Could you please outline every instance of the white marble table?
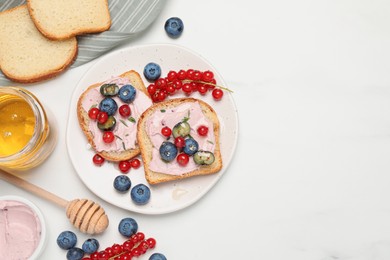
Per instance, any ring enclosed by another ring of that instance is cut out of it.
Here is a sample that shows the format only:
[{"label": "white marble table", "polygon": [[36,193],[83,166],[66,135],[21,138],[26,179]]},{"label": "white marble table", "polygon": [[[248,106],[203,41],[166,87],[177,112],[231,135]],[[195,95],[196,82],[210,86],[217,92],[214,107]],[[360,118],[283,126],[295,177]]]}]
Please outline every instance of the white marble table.
[{"label": "white marble table", "polygon": [[[65,198],[89,197],[99,202],[108,211],[112,225],[99,239],[103,247],[122,241],[115,227],[122,217],[131,216],[137,220],[143,233],[156,238],[159,250],[170,259],[260,259],[283,260],[390,260],[390,91],[390,2],[377,0],[313,1],[296,0],[254,1],[188,1],[170,0],[156,21],[147,32],[125,46],[155,43],[173,43],[185,46],[201,54],[215,66],[231,88],[239,111],[239,139],[234,159],[226,173],[212,190],[198,202],[183,210],[165,215],[142,215],[123,210],[108,204],[89,191],[73,169],[66,150],[65,134],[71,94],[78,81],[95,61],[69,71],[54,79],[29,87],[57,117],[59,126],[59,143],[54,153],[45,164],[22,177]],[[0,195],[20,195],[34,201],[44,212],[48,225],[49,239],[42,259],[65,259],[65,252],[57,247],[55,240],[59,232],[71,228],[61,208],[0,181]],[[185,24],[185,32],[178,40],[168,38],[163,29],[164,21],[171,16],[181,17]],[[79,240],[86,239],[86,235],[79,234]]]}]

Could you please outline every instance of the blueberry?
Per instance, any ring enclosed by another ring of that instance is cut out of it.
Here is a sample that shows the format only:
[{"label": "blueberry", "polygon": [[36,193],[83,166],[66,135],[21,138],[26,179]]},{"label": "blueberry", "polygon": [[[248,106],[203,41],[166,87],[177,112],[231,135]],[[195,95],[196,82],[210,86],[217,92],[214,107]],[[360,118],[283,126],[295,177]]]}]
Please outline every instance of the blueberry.
[{"label": "blueberry", "polygon": [[147,204],[150,199],[151,194],[150,191],[149,187],[143,184],[139,184],[135,186],[134,186],[131,191],[131,198],[135,204],[142,205]]},{"label": "blueberry", "polygon": [[114,184],[113,182],[114,187],[117,191],[124,192],[129,190],[131,186],[131,181],[129,177],[125,175],[118,175],[114,180]]},{"label": "blueberry", "polygon": [[67,260],[80,260],[82,259],[84,255],[84,251],[81,249],[76,247],[72,247],[74,248],[69,249],[66,255]]},{"label": "blueberry", "polygon": [[173,143],[166,141],[162,143],[159,149],[160,157],[161,155],[162,160],[169,162],[175,159],[177,155],[178,151],[176,146]]},{"label": "blueberry", "polygon": [[149,258],[149,260],[167,260],[167,259],[163,254],[159,253],[156,253],[152,254]]},{"label": "blueberry", "polygon": [[136,221],[132,218],[125,218],[121,220],[118,226],[118,230],[120,234],[126,237],[130,237],[137,232],[138,228],[138,225]]},{"label": "blueberry", "polygon": [[87,254],[91,254],[98,251],[99,245],[99,241],[94,238],[89,238],[84,242],[82,246],[82,250]]},{"label": "blueberry", "polygon": [[185,140],[185,147],[183,148],[183,152],[191,156],[197,152],[199,148],[198,142],[193,139],[193,138],[189,138]]},{"label": "blueberry", "polygon": [[165,24],[164,28],[169,37],[175,38],[179,37],[182,33],[184,28],[184,25],[181,19],[177,17],[170,17],[165,23]]},{"label": "blueberry", "polygon": [[153,62],[149,62],[145,67],[143,73],[147,80],[153,81],[157,79],[161,76],[161,69],[159,65]]},{"label": "blueberry", "polygon": [[110,98],[111,97],[106,97],[100,102],[99,106],[99,110],[103,112],[105,112],[110,116],[114,115],[118,108],[117,104],[114,99]]},{"label": "blueberry", "polygon": [[120,88],[118,93],[121,100],[126,103],[130,103],[134,101],[136,94],[136,89],[131,85],[125,85]]},{"label": "blueberry", "polygon": [[64,231],[62,232],[61,232],[57,239],[57,243],[59,247],[66,250],[72,248],[76,245],[77,241],[77,236],[71,231]]}]

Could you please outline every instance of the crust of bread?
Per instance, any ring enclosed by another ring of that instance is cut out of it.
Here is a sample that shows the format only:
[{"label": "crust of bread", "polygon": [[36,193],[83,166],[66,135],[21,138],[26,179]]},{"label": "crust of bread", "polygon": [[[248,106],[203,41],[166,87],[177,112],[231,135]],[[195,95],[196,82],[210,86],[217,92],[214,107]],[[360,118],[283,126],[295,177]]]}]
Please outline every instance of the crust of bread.
[{"label": "crust of bread", "polygon": [[[88,24],[80,22],[79,26],[70,26],[65,30],[55,30],[44,24],[52,22],[47,20],[45,13],[38,13],[35,7],[35,1],[43,1],[41,0],[27,0],[27,4],[29,11],[31,17],[35,25],[40,32],[46,37],[53,40],[62,40],[71,38],[78,35],[93,33],[97,33],[105,31],[111,28],[111,19],[108,4],[108,0],[103,0],[104,4],[104,8],[100,10],[103,13],[98,17],[104,17],[105,19],[103,23],[99,25],[91,25],[93,20]],[[49,7],[45,7],[45,12],[50,13],[54,13]],[[73,12],[66,18],[70,19],[74,19]],[[84,3],[77,1],[80,6],[80,9],[76,9],[80,11],[83,4]],[[62,23],[66,24],[66,21],[62,21]],[[49,0],[47,1],[53,1]]]},{"label": "crust of bread", "polygon": [[[91,119],[88,116],[88,111],[85,111],[82,106],[82,102],[86,95],[89,90],[101,85],[102,85],[102,82],[91,85],[85,90],[80,97],[78,101],[77,108],[77,112],[79,124],[81,128],[94,150],[96,151],[96,145],[93,140],[93,136],[88,126]],[[140,154],[140,150],[137,144],[135,149],[128,149],[124,151],[115,152],[111,151],[111,152],[106,151],[98,152],[97,153],[107,160],[112,161],[118,161],[127,160],[132,158]],[[140,76],[136,71],[132,70],[119,75],[121,76],[118,77],[127,78],[136,89],[141,91],[150,98],[149,93],[148,93]]]},{"label": "crust of bread", "polygon": [[[171,181],[189,178],[195,176],[212,174],[220,171],[223,165],[222,160],[219,141],[220,137],[220,124],[216,113],[212,107],[204,101],[192,98],[176,98],[164,102],[156,103],[144,112],[138,120],[137,131],[137,137],[141,151],[145,174],[145,177],[149,184],[156,184]],[[197,102],[200,104],[203,113],[213,124],[215,139],[215,148],[214,152],[215,160],[213,164],[209,165],[201,165],[199,169],[180,175],[173,175],[156,172],[149,169],[149,165],[152,159],[153,144],[147,133],[146,124],[148,118],[156,111],[163,109],[167,110],[175,107],[183,103],[187,103],[188,102]]]},{"label": "crust of bread", "polygon": [[[73,63],[77,56],[78,52],[78,46],[76,38],[74,37],[64,41],[59,41],[58,46],[67,46],[66,49],[70,51],[65,60],[61,60],[61,64],[52,67],[42,68],[34,73],[21,73],[17,74],[14,72],[15,68],[20,68],[24,66],[35,66],[34,62],[38,60],[32,60],[31,64],[27,64],[22,61],[18,61],[16,58],[19,58],[19,52],[23,52],[19,49],[12,48],[11,50],[7,49],[6,50],[3,55],[2,63],[0,67],[4,75],[11,80],[20,83],[33,83],[49,79],[55,77],[69,67]],[[46,44],[56,46],[57,42],[52,41],[45,38],[35,29],[31,29],[34,27],[32,21],[26,21],[22,20],[17,20],[21,22],[18,28],[25,28],[19,35],[25,35],[22,33],[29,32],[29,37],[24,37],[24,41],[27,49],[32,47],[27,44],[31,41],[39,42],[40,51],[48,52]],[[4,15],[8,17],[13,13],[22,12],[22,9],[27,8],[25,4],[21,6],[15,7],[1,12],[0,15]],[[3,31],[5,39],[6,40],[13,36]],[[9,60],[15,55],[15,61],[4,61]],[[32,52],[37,51],[32,49],[30,51]],[[8,55],[8,59],[3,57]],[[14,21],[8,21],[11,23]],[[19,46],[23,46],[20,43]]]}]

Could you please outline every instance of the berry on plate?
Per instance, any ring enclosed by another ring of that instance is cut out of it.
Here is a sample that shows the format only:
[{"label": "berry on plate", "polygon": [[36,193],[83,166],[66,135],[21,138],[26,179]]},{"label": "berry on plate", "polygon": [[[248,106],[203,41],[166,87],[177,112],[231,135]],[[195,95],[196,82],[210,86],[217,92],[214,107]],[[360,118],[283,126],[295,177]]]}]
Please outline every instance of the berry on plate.
[{"label": "berry on plate", "polygon": [[131,186],[131,181],[129,177],[125,175],[118,175],[114,180],[114,181],[113,185],[116,190],[120,192],[125,192],[129,190]]},{"label": "berry on plate", "polygon": [[144,67],[144,69],[143,73],[146,79],[152,81],[157,80],[161,75],[161,68],[157,63],[151,62]]},{"label": "berry on plate", "polygon": [[134,186],[131,191],[131,198],[135,204],[136,203],[138,205],[143,205],[147,203],[150,199],[151,193],[149,187],[143,184],[139,184],[135,186]]}]

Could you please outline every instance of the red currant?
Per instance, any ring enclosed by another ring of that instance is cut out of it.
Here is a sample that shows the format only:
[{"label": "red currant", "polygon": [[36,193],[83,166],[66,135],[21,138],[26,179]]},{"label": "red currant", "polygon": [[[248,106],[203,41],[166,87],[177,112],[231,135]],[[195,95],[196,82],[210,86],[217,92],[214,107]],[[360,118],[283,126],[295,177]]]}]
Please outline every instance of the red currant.
[{"label": "red currant", "polygon": [[174,86],[171,84],[169,84],[168,86],[167,84],[166,91],[169,95],[173,95],[174,94],[176,90]]},{"label": "red currant", "polygon": [[180,80],[174,80],[172,83],[173,87],[177,90],[181,89],[183,84],[182,85],[182,81]]},{"label": "red currant", "polygon": [[94,107],[90,109],[88,113],[89,118],[95,120],[96,120],[99,113],[100,112],[98,108]]},{"label": "red currant", "polygon": [[221,89],[216,88],[216,90],[215,88],[212,92],[212,95],[215,100],[221,100],[223,96],[224,93],[223,92]]},{"label": "red currant", "polygon": [[113,253],[113,249],[112,247],[108,247],[103,251],[99,253],[104,254],[106,254],[108,257],[109,258],[115,255],[114,251]]},{"label": "red currant", "polygon": [[173,71],[169,71],[167,75],[167,78],[169,82],[170,82],[174,81],[177,77],[177,72]]},{"label": "red currant", "polygon": [[166,137],[168,137],[172,134],[172,130],[168,127],[166,126],[161,129],[161,134]]},{"label": "red currant", "polygon": [[123,249],[121,245],[117,244],[115,244],[111,247],[112,249],[112,253],[113,251],[114,255],[118,255],[118,254],[122,253]]},{"label": "red currant", "polygon": [[147,88],[148,93],[152,96],[153,95],[156,93],[157,88],[154,84],[150,84]]},{"label": "red currant", "polygon": [[145,241],[148,243],[149,248],[151,248],[151,249],[155,247],[156,245],[156,240],[153,238],[149,238]]},{"label": "red currant", "polygon": [[148,248],[149,248],[147,242],[145,241],[141,241],[141,243],[136,247],[140,250],[141,254],[145,254]]},{"label": "red currant", "polygon": [[183,148],[185,145],[185,139],[181,136],[179,136],[175,138],[174,143],[177,148]]},{"label": "red currant", "polygon": [[103,251],[101,252],[99,252],[98,256],[98,260],[107,260],[111,257],[110,256],[107,252]]},{"label": "red currant", "polygon": [[195,69],[193,76],[193,80],[197,81],[201,80],[202,77],[202,73],[200,71],[196,70]]},{"label": "red currant", "polygon": [[112,131],[105,131],[103,135],[103,141],[106,143],[112,143],[114,141],[115,137]]},{"label": "red currant", "polygon": [[207,126],[202,125],[197,128],[197,133],[201,136],[207,136],[208,132],[208,130],[209,130]]},{"label": "red currant", "polygon": [[144,233],[140,232],[137,232],[136,234],[138,241],[140,241],[144,240],[145,237]]},{"label": "red currant", "polygon": [[198,92],[202,95],[205,95],[207,93],[208,89],[208,87],[204,84],[200,84],[199,86],[198,84],[198,90],[197,88]]},{"label": "red currant", "polygon": [[195,82],[191,82],[189,83],[191,87],[192,92],[193,91],[197,91],[198,87],[198,84]]},{"label": "red currant", "polygon": [[167,80],[164,78],[159,78],[156,82],[155,84],[158,89],[165,89],[165,88],[167,85]]},{"label": "red currant", "polygon": [[119,108],[119,114],[124,117],[129,117],[131,114],[131,109],[129,105],[125,104],[123,106],[122,104]]},{"label": "red currant", "polygon": [[202,80],[208,82],[210,82],[213,78],[214,80],[214,76],[213,72],[212,72],[208,70],[208,71],[203,72],[202,76]]},{"label": "red currant", "polygon": [[90,255],[91,260],[98,260],[99,258],[99,253],[97,252],[93,253]]},{"label": "red currant", "polygon": [[99,154],[95,154],[93,157],[93,162],[95,165],[100,166],[104,163],[105,159],[101,156]]},{"label": "red currant", "polygon": [[97,116],[97,120],[100,124],[104,124],[108,119],[108,114],[105,112],[100,111]]},{"label": "red currant", "polygon": [[183,80],[186,79],[187,75],[186,71],[184,70],[180,70],[177,75],[177,77],[179,80]]},{"label": "red currant", "polygon": [[154,103],[159,102],[158,97],[158,95],[159,91],[157,92],[156,93],[152,95],[152,100]]},{"label": "red currant", "polygon": [[128,173],[131,167],[131,165],[129,161],[125,160],[124,161],[120,161],[118,165],[119,169],[122,173]]},{"label": "red currant", "polygon": [[129,251],[134,247],[134,243],[132,243],[132,242],[128,240],[124,242],[123,245],[123,249],[127,251]]},{"label": "red currant", "polygon": [[158,98],[157,96],[158,102],[164,101],[167,96],[166,92],[164,90],[160,90],[158,93]]},{"label": "red currant", "polygon": [[194,78],[194,72],[196,72],[192,69],[188,69],[186,72],[187,75],[186,76],[187,79],[193,80]]},{"label": "red currant", "polygon": [[189,157],[188,155],[184,153],[180,153],[177,157],[177,161],[179,165],[183,166],[187,165],[189,161]]},{"label": "red currant", "polygon": [[131,253],[132,255],[137,257],[141,255],[141,253],[139,249],[137,248],[135,248],[131,250]]},{"label": "red currant", "polygon": [[192,92],[192,88],[190,84],[189,83],[185,83],[184,85],[183,83],[182,89],[184,93],[188,95]]},{"label": "red currant", "polygon": [[210,89],[214,89],[216,85],[216,81],[217,80],[213,79],[208,82],[211,84],[207,84],[208,88]]},{"label": "red currant", "polygon": [[140,167],[141,163],[139,159],[135,158],[136,159],[132,159],[130,162],[132,168],[136,169]]},{"label": "red currant", "polygon": [[120,255],[119,260],[131,260],[133,256],[130,252],[126,252],[125,254]]}]

